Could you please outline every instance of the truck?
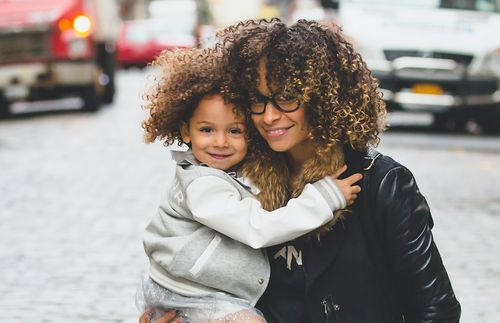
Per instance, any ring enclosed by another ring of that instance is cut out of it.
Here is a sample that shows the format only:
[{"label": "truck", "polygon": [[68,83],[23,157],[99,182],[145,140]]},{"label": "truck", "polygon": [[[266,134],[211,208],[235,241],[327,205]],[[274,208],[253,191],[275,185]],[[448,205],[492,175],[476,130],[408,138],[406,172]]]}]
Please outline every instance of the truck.
[{"label": "truck", "polygon": [[113,0],[0,0],[0,116],[6,117],[12,113],[10,107],[13,102],[51,100],[69,97],[79,97],[84,110],[97,111],[102,103],[112,103],[115,92],[116,43],[119,30],[119,15],[118,4]]},{"label": "truck", "polygon": [[335,5],[335,17],[345,33],[380,82],[380,89],[390,111],[397,111],[433,114],[434,118],[434,125],[437,129],[449,131],[488,133],[497,133],[500,128],[500,0],[429,0],[421,1],[399,0],[339,0]]}]

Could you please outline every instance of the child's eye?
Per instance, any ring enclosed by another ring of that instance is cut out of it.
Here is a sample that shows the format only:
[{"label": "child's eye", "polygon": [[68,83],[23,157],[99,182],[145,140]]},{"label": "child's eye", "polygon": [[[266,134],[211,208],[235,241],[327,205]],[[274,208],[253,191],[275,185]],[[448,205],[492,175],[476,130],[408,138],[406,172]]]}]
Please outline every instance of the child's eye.
[{"label": "child's eye", "polygon": [[232,134],[236,135],[239,134],[243,134],[244,132],[244,130],[240,128],[234,127],[236,128],[233,128],[229,129],[229,133]]},{"label": "child's eye", "polygon": [[209,127],[201,127],[199,130],[200,132],[209,133],[213,130]]}]

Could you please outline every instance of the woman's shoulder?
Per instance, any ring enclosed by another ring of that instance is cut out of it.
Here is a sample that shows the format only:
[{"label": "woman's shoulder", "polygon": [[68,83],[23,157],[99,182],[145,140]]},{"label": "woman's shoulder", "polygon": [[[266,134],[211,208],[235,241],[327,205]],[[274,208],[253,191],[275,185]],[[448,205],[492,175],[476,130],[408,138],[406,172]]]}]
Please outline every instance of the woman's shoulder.
[{"label": "woman's shoulder", "polygon": [[404,165],[394,159],[390,156],[386,155],[380,155],[377,159],[375,163],[376,167],[373,169],[375,169],[382,172],[388,172],[392,170],[392,169],[401,168],[406,168]]},{"label": "woman's shoulder", "polygon": [[364,168],[368,170],[375,169],[379,171],[389,171],[396,168],[407,168],[402,164],[390,156],[385,154],[384,153],[373,148],[369,148],[363,152],[364,164]]},{"label": "woman's shoulder", "polygon": [[373,149],[369,149],[365,154],[365,171],[370,172],[370,176],[372,176],[377,182],[381,181],[385,178],[390,177],[406,177],[413,178],[413,175],[409,169],[404,165],[390,156],[382,153]]},{"label": "woman's shoulder", "polygon": [[365,180],[369,194],[372,198],[381,197],[384,199],[384,203],[387,203],[393,207],[395,201],[400,201],[396,203],[402,203],[402,201],[412,201],[412,203],[416,203],[425,202],[413,173],[405,166],[389,156],[380,156],[377,160],[374,166]]}]

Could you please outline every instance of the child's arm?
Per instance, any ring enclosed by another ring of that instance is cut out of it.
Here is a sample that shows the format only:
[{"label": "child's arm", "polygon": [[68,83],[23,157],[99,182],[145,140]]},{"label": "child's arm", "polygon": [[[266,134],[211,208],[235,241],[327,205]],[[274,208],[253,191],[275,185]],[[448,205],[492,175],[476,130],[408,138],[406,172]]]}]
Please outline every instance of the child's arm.
[{"label": "child's arm", "polygon": [[195,220],[231,238],[241,242],[254,248],[260,248],[285,242],[296,238],[317,228],[330,221],[333,217],[333,211],[344,208],[347,204],[351,204],[360,190],[359,186],[352,185],[361,179],[361,174],[355,174],[343,180],[333,180],[346,169],[342,169],[331,177],[326,177],[312,184],[307,184],[299,197],[290,200],[287,205],[271,212],[264,210],[258,200],[254,198],[246,198],[242,199],[237,189],[230,183],[225,180],[215,176],[204,176],[195,180],[187,187],[186,194],[187,206],[191,211]]}]

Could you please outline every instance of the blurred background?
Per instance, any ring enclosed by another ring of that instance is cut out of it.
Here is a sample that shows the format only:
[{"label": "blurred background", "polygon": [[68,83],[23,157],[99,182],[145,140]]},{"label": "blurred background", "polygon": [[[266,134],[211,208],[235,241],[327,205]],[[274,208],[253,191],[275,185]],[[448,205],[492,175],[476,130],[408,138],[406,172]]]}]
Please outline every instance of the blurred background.
[{"label": "blurred background", "polygon": [[434,235],[463,310],[462,323],[492,323],[500,321],[500,160],[500,1],[491,0],[151,0],[0,0],[0,322],[137,322],[138,313],[134,303],[135,289],[147,267],[142,245],[142,231],[155,211],[173,170],[168,150],[160,144],[144,145],[140,124],[145,115],[141,108],[141,95],[155,71],[147,65],[162,51],[176,48],[209,47],[215,40],[216,30],[239,20],[278,17],[290,23],[302,18],[336,22],[380,81],[380,89],[389,109],[389,128],[383,135],[378,149],[410,167],[430,205],[435,222]]}]

